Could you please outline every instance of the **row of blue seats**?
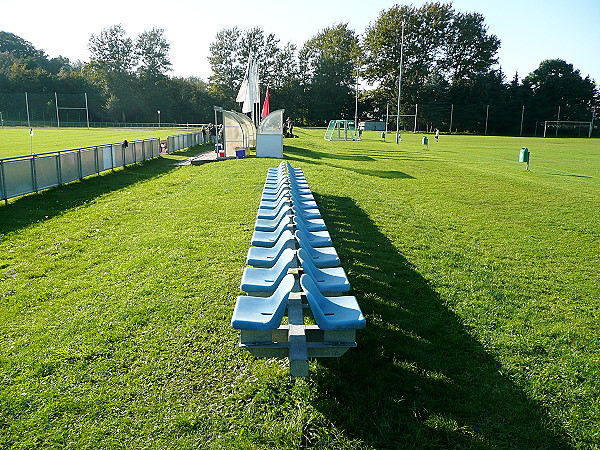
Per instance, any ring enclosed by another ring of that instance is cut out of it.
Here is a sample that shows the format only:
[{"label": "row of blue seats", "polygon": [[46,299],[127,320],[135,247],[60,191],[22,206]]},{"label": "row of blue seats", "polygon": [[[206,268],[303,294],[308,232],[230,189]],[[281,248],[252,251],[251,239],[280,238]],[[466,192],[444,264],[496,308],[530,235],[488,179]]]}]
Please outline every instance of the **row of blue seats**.
[{"label": "row of blue seats", "polygon": [[[365,321],[355,296],[342,295],[350,290],[350,285],[314,198],[301,169],[292,167],[289,163],[282,162],[277,168],[269,169],[263,190],[250,249],[247,256],[247,267],[244,271],[240,288],[249,295],[238,297],[231,321],[233,328],[243,330],[269,330],[278,328],[285,314],[288,299],[292,291],[303,291],[313,316],[320,330],[343,330],[364,328]],[[298,280],[291,269],[301,267],[302,274]]]}]

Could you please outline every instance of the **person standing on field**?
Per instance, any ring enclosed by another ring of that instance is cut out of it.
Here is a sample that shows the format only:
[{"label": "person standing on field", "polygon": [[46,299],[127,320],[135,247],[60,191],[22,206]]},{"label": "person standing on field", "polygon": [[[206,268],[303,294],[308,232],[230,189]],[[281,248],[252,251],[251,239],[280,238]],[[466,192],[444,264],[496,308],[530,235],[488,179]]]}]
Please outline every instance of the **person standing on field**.
[{"label": "person standing on field", "polygon": [[435,131],[435,136],[436,142],[439,142],[439,129],[436,128]]}]

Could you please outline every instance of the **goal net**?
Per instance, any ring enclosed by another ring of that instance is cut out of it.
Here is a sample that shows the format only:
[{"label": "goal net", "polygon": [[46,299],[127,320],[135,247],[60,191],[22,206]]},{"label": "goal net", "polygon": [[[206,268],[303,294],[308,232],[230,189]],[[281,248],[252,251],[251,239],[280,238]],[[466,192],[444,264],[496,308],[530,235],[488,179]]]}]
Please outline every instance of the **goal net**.
[{"label": "goal net", "polygon": [[544,137],[556,137],[560,136],[579,137],[591,137],[593,129],[592,128],[592,122],[578,121],[563,121],[556,120],[552,121],[544,121]]}]

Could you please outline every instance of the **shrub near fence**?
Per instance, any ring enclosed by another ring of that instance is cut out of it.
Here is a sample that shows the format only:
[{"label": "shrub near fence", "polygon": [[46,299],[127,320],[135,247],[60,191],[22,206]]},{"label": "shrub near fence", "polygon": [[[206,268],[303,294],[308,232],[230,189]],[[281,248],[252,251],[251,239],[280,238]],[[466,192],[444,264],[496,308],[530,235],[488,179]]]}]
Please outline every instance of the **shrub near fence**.
[{"label": "shrub near fence", "polygon": [[[81,148],[28,155],[0,159],[0,200],[6,201],[11,198],[32,193],[81,179],[102,172],[160,156],[160,138],[129,141],[127,148],[121,143],[106,144]],[[168,137],[169,147],[168,151],[171,152],[202,143],[202,133],[191,133],[182,135]]]}]

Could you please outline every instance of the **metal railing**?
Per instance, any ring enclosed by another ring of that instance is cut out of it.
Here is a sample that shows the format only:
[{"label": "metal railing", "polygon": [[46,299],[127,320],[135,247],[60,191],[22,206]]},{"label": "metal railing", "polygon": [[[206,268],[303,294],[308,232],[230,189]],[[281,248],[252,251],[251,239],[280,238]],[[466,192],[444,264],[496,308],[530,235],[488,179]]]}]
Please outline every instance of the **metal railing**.
[{"label": "metal railing", "polygon": [[201,132],[194,132],[190,133],[168,136],[167,139],[167,150],[169,153],[177,151],[186,148],[197,145],[201,145],[205,143],[204,134]]},{"label": "metal railing", "polygon": [[[127,146],[122,143],[105,144],[66,150],[41,153],[0,159],[0,200],[8,201],[8,199],[32,193],[58,186],[106,171],[158,157],[161,151],[160,138],[153,138],[128,142]],[[168,152],[173,152],[196,145],[205,143],[202,132],[196,132],[178,135],[168,136]]]},{"label": "metal railing", "polygon": [[127,147],[120,143],[106,144],[67,150],[4,158],[0,159],[0,200],[7,200],[11,198],[40,191],[74,181],[109,170],[157,157],[160,151],[160,138],[154,138],[129,142]]}]

